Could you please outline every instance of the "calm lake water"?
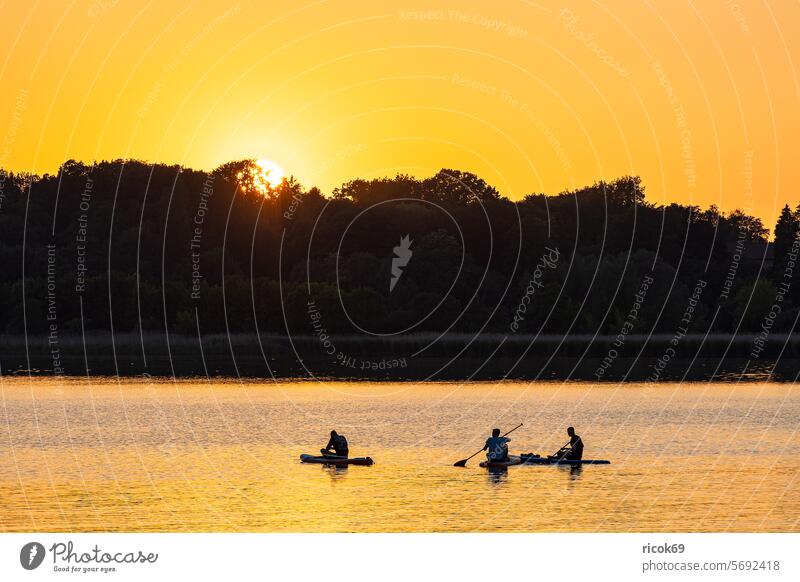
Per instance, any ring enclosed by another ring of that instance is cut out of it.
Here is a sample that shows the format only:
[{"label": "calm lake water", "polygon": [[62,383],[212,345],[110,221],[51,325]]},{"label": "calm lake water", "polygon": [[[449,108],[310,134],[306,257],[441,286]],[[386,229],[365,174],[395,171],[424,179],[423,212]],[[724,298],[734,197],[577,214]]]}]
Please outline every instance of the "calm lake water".
[{"label": "calm lake water", "polygon": [[[800,468],[798,464],[800,393],[793,384],[662,384],[655,386],[576,383],[328,383],[16,378],[0,378],[0,531],[306,531],[311,532],[444,531],[800,531]],[[480,455],[461,470],[451,464],[480,448],[493,425],[508,430],[521,421],[526,425],[512,435],[511,452],[552,452],[566,441],[565,426],[573,423],[586,442],[585,458],[611,459],[611,466],[587,466],[578,471],[560,467],[516,467],[495,475],[477,467]],[[300,453],[318,451],[334,426],[348,437],[353,456],[371,455],[375,466],[335,469],[298,463]]]}]

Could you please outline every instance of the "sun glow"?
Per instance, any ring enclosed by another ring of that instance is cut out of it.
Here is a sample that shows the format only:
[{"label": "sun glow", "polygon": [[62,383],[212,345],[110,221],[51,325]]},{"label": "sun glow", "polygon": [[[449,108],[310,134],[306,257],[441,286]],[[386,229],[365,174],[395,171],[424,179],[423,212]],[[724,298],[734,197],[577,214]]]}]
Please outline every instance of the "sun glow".
[{"label": "sun glow", "polygon": [[271,187],[274,188],[278,186],[284,177],[284,173],[282,168],[278,164],[273,161],[264,159],[260,159],[255,161],[261,173],[260,178]]},{"label": "sun glow", "polygon": [[239,171],[235,174],[239,187],[245,192],[255,193],[265,196],[271,195],[276,188],[280,185],[285,176],[283,170],[278,164],[271,160],[263,159],[254,160],[253,159],[232,163]]},{"label": "sun glow", "polygon": [[[529,3],[442,0],[435,15],[404,10],[388,19],[384,2],[320,2],[313,10],[291,11],[279,2],[239,2],[221,14],[216,2],[151,2],[84,1],[98,25],[88,31],[86,10],[73,10],[74,0],[0,2],[0,78],[7,89],[0,103],[0,142],[0,164],[6,171],[54,174],[65,160],[153,159],[203,169],[253,158],[275,159],[306,188],[318,186],[325,194],[351,180],[407,173],[426,178],[442,167],[474,172],[514,201],[530,193],[557,193],[625,175],[641,175],[650,203],[745,208],[772,226],[785,202],[794,208],[800,200],[800,164],[792,163],[800,146],[800,113],[796,74],[800,43],[788,40],[800,31],[800,2],[632,2],[625,0],[565,3],[569,8],[552,10]],[[273,170],[262,187],[247,183],[249,193],[267,195],[281,174]],[[262,33],[278,17],[280,34]],[[81,49],[86,36],[93,50]]]}]

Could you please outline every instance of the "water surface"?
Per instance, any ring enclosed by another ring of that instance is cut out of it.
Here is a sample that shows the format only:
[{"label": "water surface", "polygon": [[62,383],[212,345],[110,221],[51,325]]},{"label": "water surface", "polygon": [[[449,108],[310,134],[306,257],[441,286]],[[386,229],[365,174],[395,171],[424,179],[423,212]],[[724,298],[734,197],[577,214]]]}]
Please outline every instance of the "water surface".
[{"label": "water surface", "polygon": [[[306,531],[311,532],[446,531],[800,531],[800,469],[796,466],[800,419],[800,395],[793,384],[690,383],[649,385],[545,382],[461,383],[271,382],[16,378],[0,378],[0,531]],[[493,425],[508,429],[521,422],[526,425],[512,435],[511,451],[548,453],[566,441],[565,427],[572,423],[586,442],[585,458],[611,459],[611,466],[561,467],[513,467],[503,474],[479,469],[480,454],[462,470],[451,465],[480,447]],[[375,466],[338,469],[298,463],[299,453],[318,451],[334,426],[349,437],[352,455],[371,455]]]}]

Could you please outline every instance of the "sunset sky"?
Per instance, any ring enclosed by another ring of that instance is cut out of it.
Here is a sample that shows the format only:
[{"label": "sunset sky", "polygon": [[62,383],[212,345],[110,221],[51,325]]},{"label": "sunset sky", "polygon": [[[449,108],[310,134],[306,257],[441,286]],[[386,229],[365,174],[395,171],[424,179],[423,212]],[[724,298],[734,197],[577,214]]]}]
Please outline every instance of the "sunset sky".
[{"label": "sunset sky", "polygon": [[266,2],[82,0],[25,2],[0,0],[0,79],[3,95],[0,110],[0,168],[54,173],[64,159],[135,158],[208,169],[235,158],[272,160],[307,186],[317,185],[326,193],[348,179],[409,173],[425,177],[444,167],[473,171],[514,200],[532,192],[553,193],[629,173],[643,176],[649,201],[715,204],[726,210],[738,207],[760,216],[771,229],[781,205],[800,203],[800,37],[800,4],[793,1],[758,2],[749,0],[556,2],[512,0],[500,2],[383,2],[323,1],[290,3]]}]

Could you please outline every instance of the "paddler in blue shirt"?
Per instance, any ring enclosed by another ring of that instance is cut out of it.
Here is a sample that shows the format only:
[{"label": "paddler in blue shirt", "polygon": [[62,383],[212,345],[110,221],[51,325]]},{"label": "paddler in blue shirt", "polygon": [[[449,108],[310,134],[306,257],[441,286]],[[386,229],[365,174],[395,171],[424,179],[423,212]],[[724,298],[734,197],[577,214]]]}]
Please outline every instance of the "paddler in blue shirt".
[{"label": "paddler in blue shirt", "polygon": [[504,436],[500,437],[500,429],[496,428],[492,430],[492,436],[488,438],[483,449],[485,451],[487,451],[487,460],[491,462],[500,462],[508,460],[508,442],[510,442],[509,438]]}]

